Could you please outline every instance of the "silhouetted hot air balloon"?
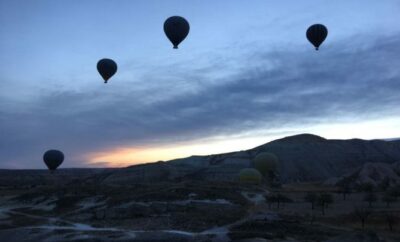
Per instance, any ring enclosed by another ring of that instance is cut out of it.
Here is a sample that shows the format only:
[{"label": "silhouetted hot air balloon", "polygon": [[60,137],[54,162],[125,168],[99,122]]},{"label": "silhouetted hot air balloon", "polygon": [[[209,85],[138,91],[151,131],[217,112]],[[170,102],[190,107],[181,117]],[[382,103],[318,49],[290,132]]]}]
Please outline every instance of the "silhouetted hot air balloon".
[{"label": "silhouetted hot air balloon", "polygon": [[179,44],[186,38],[189,32],[190,27],[188,21],[182,17],[178,16],[172,16],[167,19],[164,23],[164,31],[169,40],[172,42],[174,50],[175,49],[177,49]]},{"label": "silhouetted hot air balloon", "polygon": [[245,183],[258,184],[261,182],[262,178],[262,177],[261,173],[257,170],[253,168],[243,168],[239,173],[239,179],[241,183]]},{"label": "silhouetted hot air balloon", "polygon": [[114,60],[109,59],[105,58],[100,60],[99,60],[97,64],[97,69],[100,74],[103,78],[105,82],[105,83],[116,73],[117,69],[117,65]]},{"label": "silhouetted hot air balloon", "polygon": [[306,35],[308,40],[314,45],[316,50],[318,50],[320,45],[321,45],[326,38],[328,34],[328,30],[327,29],[324,25],[320,24],[314,24],[307,29]]},{"label": "silhouetted hot air balloon", "polygon": [[43,158],[44,161],[49,170],[52,171],[56,170],[62,163],[64,159],[64,155],[61,151],[57,150],[49,150],[44,153]]},{"label": "silhouetted hot air balloon", "polygon": [[254,166],[263,176],[267,176],[271,174],[271,173],[275,173],[278,169],[279,163],[278,159],[274,154],[266,152],[265,152],[258,154],[255,158],[253,162],[254,162]]}]

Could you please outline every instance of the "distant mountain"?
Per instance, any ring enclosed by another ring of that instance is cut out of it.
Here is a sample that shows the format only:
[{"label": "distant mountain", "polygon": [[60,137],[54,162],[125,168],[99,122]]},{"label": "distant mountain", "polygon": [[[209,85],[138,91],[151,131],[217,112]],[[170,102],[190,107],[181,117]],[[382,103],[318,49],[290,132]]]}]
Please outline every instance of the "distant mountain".
[{"label": "distant mountain", "polygon": [[400,141],[400,138],[386,138],[388,139],[383,139],[386,141]]},{"label": "distant mountain", "polygon": [[103,182],[108,183],[145,182],[171,180],[211,180],[230,181],[238,179],[238,173],[241,169],[252,166],[251,162],[258,153],[265,152],[272,152],[280,158],[281,178],[283,182],[306,181],[322,181],[332,177],[339,177],[356,171],[367,163],[381,163],[390,164],[400,160],[400,140],[389,141],[352,139],[348,140],[331,140],[311,134],[301,134],[276,140],[249,150],[205,156],[195,156],[163,162],[138,165],[112,171],[107,176],[103,176]]}]

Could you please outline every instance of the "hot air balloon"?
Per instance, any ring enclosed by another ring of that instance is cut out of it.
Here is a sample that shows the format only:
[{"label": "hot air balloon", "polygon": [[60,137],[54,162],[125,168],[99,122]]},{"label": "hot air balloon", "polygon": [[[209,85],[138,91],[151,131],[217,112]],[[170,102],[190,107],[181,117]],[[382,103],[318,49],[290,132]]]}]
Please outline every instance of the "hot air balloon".
[{"label": "hot air balloon", "polygon": [[43,158],[44,161],[49,170],[52,171],[56,170],[62,163],[64,159],[64,155],[61,151],[57,150],[49,150],[44,153]]},{"label": "hot air balloon", "polygon": [[321,45],[326,38],[328,33],[328,31],[326,27],[324,25],[320,24],[314,24],[307,29],[306,36],[309,41],[314,45],[316,50],[318,50],[320,45]]},{"label": "hot air balloon", "polygon": [[168,39],[172,42],[173,46],[174,49],[178,49],[178,45],[186,38],[189,32],[190,27],[188,21],[182,17],[178,16],[172,16],[167,19],[164,23],[164,31]]},{"label": "hot air balloon", "polygon": [[258,154],[255,158],[253,162],[254,162],[254,167],[264,176],[268,176],[271,174],[275,173],[278,169],[279,163],[278,159],[274,154],[266,152],[265,152]]},{"label": "hot air balloon", "polygon": [[97,64],[97,69],[100,74],[103,78],[104,79],[104,83],[108,83],[106,82],[116,73],[117,69],[117,64],[111,59],[104,58],[104,59],[99,60]]},{"label": "hot air balloon", "polygon": [[262,178],[262,177],[261,173],[257,170],[253,168],[243,168],[239,173],[239,179],[241,183],[259,184],[261,182]]}]

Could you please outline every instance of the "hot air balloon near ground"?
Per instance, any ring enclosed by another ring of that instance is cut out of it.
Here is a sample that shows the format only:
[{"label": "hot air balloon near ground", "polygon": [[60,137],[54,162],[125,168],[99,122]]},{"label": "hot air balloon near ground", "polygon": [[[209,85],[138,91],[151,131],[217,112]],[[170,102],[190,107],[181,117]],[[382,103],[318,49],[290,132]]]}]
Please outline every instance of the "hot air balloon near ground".
[{"label": "hot air balloon near ground", "polygon": [[279,180],[277,180],[279,176],[279,161],[276,155],[267,152],[263,152],[263,153],[258,154],[255,158],[253,162],[254,166],[267,180],[270,186],[280,186]]},{"label": "hot air balloon near ground", "polygon": [[307,29],[306,36],[309,41],[313,44],[316,50],[318,50],[320,45],[323,43],[326,38],[328,34],[328,30],[327,29],[324,25],[320,24],[314,24]]},{"label": "hot air balloon near ground", "polygon": [[265,152],[258,154],[255,158],[253,162],[254,162],[254,166],[263,176],[267,176],[270,172],[275,172],[277,171],[279,166],[279,162],[277,156],[271,153],[267,152]]},{"label": "hot air balloon near ground", "polygon": [[49,150],[44,153],[43,158],[44,162],[50,171],[54,171],[55,170],[61,165],[64,160],[64,155],[61,151],[57,150]]},{"label": "hot air balloon near ground", "polygon": [[116,62],[111,59],[104,58],[104,59],[99,60],[97,64],[97,69],[100,74],[104,80],[104,83],[108,83],[106,82],[115,74],[117,70],[117,66]]},{"label": "hot air balloon near ground", "polygon": [[173,49],[177,49],[179,44],[186,38],[189,32],[190,28],[188,21],[182,17],[178,16],[172,16],[167,19],[164,23],[164,31],[167,37],[171,42],[173,45]]},{"label": "hot air balloon near ground", "polygon": [[253,168],[243,168],[239,173],[239,179],[241,183],[256,184],[260,184],[262,177],[261,173],[257,170]]}]

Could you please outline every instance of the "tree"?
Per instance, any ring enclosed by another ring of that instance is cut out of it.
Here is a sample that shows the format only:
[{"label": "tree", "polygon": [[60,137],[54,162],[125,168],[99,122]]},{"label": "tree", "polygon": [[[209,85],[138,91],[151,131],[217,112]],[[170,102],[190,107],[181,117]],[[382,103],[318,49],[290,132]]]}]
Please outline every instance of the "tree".
[{"label": "tree", "polygon": [[387,190],[390,186],[390,179],[387,177],[385,177],[379,184],[378,186],[381,191],[387,191]]},{"label": "tree", "polygon": [[392,186],[394,187],[390,188],[388,192],[392,194],[392,196],[396,197],[397,199],[400,195],[400,185],[395,185],[397,186]]},{"label": "tree", "polygon": [[359,190],[363,192],[370,193],[374,191],[374,185],[372,184],[373,183],[368,182],[360,184],[359,189]]},{"label": "tree", "polygon": [[338,188],[339,186],[339,191],[343,196],[343,200],[346,200],[346,195],[348,195],[351,191],[350,181],[347,179],[345,179],[337,183]]},{"label": "tree", "polygon": [[265,196],[265,199],[268,205],[268,208],[271,209],[272,205],[275,201],[274,200],[271,196],[267,195],[269,196]]},{"label": "tree", "polygon": [[373,207],[372,206],[372,203],[377,201],[377,196],[376,194],[372,192],[369,192],[365,194],[364,197],[364,201],[368,202],[369,204],[369,208]]},{"label": "tree", "polygon": [[362,207],[356,207],[358,208],[354,208],[353,215],[355,217],[361,220],[362,229],[364,229],[367,218],[371,215],[372,211],[368,208]]},{"label": "tree", "polygon": [[266,199],[269,205],[270,208],[272,203],[276,203],[277,205],[277,209],[279,209],[281,203],[291,202],[292,200],[282,194],[278,192],[276,193],[272,193],[266,196]]},{"label": "tree", "polygon": [[334,201],[333,200],[333,196],[329,193],[321,193],[318,197],[318,201],[320,205],[322,210],[322,214],[325,215],[325,208],[327,208],[330,203],[331,205]]},{"label": "tree", "polygon": [[388,225],[390,231],[393,231],[393,226],[398,223],[399,219],[397,216],[392,213],[388,212],[389,213],[385,213],[385,219]]},{"label": "tree", "polygon": [[[272,204],[277,203],[278,203],[277,199],[277,195],[275,193],[271,193],[265,196],[265,197],[270,209],[271,209]],[[279,208],[279,203],[277,207]]]},{"label": "tree", "polygon": [[389,207],[390,205],[390,203],[392,203],[396,201],[398,199],[394,196],[393,195],[393,194],[389,192],[385,192],[383,195],[381,200],[386,203],[386,206]]},{"label": "tree", "polygon": [[304,197],[305,202],[311,203],[311,207],[313,211],[315,207],[315,205],[316,201],[317,203],[318,197],[316,193],[308,192]]}]

